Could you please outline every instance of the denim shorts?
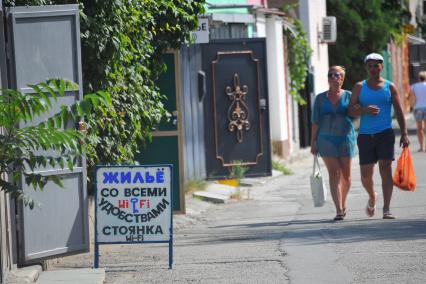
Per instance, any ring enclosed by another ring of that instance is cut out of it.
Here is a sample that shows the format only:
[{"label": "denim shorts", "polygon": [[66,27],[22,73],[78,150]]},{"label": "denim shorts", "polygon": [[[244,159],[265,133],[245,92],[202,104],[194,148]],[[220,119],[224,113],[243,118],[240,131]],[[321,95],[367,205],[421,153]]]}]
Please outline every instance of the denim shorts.
[{"label": "denim shorts", "polygon": [[416,121],[426,120],[426,107],[421,107],[423,108],[418,108],[413,110],[413,114]]},{"label": "denim shorts", "polygon": [[393,129],[390,128],[378,133],[374,134],[359,134],[357,140],[359,155],[359,161],[360,165],[375,164],[379,160],[394,160],[394,153],[395,135]]}]

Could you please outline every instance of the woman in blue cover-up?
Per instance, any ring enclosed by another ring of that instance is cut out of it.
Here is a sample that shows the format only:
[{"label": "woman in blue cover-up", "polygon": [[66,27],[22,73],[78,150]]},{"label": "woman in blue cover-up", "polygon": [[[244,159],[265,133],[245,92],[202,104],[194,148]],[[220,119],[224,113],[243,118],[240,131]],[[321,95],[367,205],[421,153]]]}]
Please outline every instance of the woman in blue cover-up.
[{"label": "woman in blue cover-up", "polygon": [[316,96],[312,112],[311,153],[315,155],[319,154],[322,158],[327,168],[329,176],[330,190],[336,209],[335,221],[343,220],[346,215],[346,199],[351,183],[351,164],[352,158],[355,154],[356,136],[352,121],[347,112],[350,98],[351,92],[341,88],[343,84],[345,76],[345,69],[340,66],[331,66],[328,72],[328,76],[329,90]]}]

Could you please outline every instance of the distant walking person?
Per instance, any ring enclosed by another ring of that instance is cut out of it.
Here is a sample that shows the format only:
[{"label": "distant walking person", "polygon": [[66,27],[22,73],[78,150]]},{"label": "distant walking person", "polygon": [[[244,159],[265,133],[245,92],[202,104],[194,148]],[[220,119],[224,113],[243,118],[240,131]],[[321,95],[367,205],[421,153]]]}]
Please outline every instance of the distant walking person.
[{"label": "distant walking person", "polygon": [[370,217],[374,216],[376,207],[377,194],[374,190],[373,177],[374,167],[377,161],[379,164],[379,169],[382,182],[382,189],[384,202],[383,211],[383,219],[395,219],[394,215],[390,212],[390,204],[393,190],[392,171],[391,165],[394,158],[394,153],[395,135],[391,125],[392,120],[391,115],[391,107],[393,105],[396,116],[401,132],[400,146],[407,147],[409,142],[405,120],[399,98],[398,90],[393,83],[381,77],[381,72],[383,69],[383,58],[380,54],[372,53],[365,57],[364,61],[368,76],[366,80],[356,83],[353,89],[348,112],[352,116],[361,116],[360,123],[359,134],[357,140],[361,173],[361,180],[363,185],[369,196],[369,199],[366,206],[366,214]]},{"label": "distant walking person", "polygon": [[346,90],[341,89],[345,76],[345,69],[340,66],[331,66],[328,72],[328,81],[329,87],[328,91],[318,94],[315,99],[312,113],[311,146],[311,153],[315,155],[319,154],[322,158],[327,168],[329,176],[330,190],[336,209],[335,221],[343,220],[346,215],[346,199],[351,183],[351,162],[352,158],[355,154],[355,131],[350,117],[348,117],[348,108],[351,92]]},{"label": "distant walking person", "polygon": [[410,99],[411,106],[413,107],[413,112],[417,127],[417,135],[420,147],[419,150],[421,152],[426,151],[425,142],[426,115],[426,71],[422,71],[418,73],[419,82],[411,86]]}]

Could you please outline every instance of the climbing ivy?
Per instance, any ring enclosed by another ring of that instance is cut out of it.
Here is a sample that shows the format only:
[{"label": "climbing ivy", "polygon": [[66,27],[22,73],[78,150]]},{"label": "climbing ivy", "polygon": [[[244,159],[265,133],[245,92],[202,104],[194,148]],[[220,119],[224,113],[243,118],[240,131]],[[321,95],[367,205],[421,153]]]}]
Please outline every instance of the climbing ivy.
[{"label": "climbing ivy", "polygon": [[[306,103],[299,93],[304,88],[309,64],[310,56],[313,53],[310,47],[301,21],[295,18],[289,18],[290,23],[293,25],[292,30],[288,28],[284,29],[284,33],[287,41],[287,63],[290,75],[289,92],[295,101],[300,105],[305,105]],[[295,5],[286,5],[282,10],[287,13],[292,9],[294,9]]]}]

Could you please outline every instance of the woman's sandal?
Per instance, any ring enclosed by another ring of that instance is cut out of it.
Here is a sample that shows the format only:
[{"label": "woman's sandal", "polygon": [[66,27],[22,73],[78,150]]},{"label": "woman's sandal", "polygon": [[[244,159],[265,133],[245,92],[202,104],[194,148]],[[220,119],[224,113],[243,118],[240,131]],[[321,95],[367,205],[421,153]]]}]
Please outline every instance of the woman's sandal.
[{"label": "woman's sandal", "polygon": [[376,207],[377,193],[375,193],[375,197],[374,206],[371,206],[370,204],[370,200],[367,201],[367,203],[365,211],[367,216],[369,217],[373,217],[375,213]]},{"label": "woman's sandal", "polygon": [[383,215],[383,219],[396,219],[396,218],[393,214],[388,211],[386,212],[384,212]]},{"label": "woman's sandal", "polygon": [[333,220],[336,221],[340,221],[344,220],[344,215],[342,214],[337,214],[334,218]]},{"label": "woman's sandal", "polygon": [[339,221],[344,220],[344,219],[346,215],[346,208],[344,208],[340,211],[337,211],[342,213],[337,213],[333,220],[335,221]]}]

